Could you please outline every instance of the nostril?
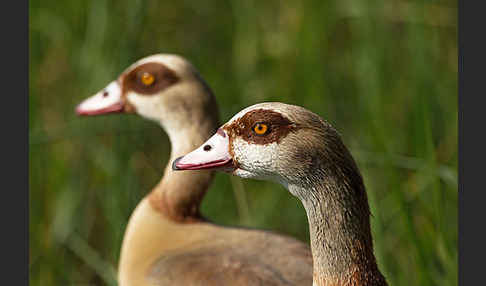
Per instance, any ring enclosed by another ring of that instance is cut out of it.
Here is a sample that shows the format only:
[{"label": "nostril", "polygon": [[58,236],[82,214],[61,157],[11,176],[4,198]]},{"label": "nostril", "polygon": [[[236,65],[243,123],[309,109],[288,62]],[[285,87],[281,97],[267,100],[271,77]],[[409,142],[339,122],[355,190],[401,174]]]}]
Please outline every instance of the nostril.
[{"label": "nostril", "polygon": [[203,148],[204,151],[209,151],[213,148],[209,145],[205,145]]},{"label": "nostril", "polygon": [[102,95],[103,97],[107,97],[108,96],[108,92],[106,91],[104,91]]}]

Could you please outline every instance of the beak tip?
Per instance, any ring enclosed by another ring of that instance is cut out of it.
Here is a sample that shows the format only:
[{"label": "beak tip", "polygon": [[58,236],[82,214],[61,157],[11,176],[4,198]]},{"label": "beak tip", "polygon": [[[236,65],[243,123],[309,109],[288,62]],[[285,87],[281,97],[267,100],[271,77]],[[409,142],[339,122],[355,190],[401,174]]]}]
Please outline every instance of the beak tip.
[{"label": "beak tip", "polygon": [[178,167],[177,164],[184,156],[182,156],[177,158],[173,161],[172,166],[172,170],[177,171],[182,169]]},{"label": "beak tip", "polygon": [[77,107],[76,105],[75,111],[76,115],[80,116],[84,115],[83,111],[80,107],[79,104]]}]

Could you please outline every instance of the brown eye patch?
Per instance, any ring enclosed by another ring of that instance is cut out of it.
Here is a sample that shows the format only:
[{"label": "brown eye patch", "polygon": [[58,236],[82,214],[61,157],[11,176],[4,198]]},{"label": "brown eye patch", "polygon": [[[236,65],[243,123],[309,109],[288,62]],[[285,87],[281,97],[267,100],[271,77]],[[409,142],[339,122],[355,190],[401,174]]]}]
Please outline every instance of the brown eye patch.
[{"label": "brown eye patch", "polygon": [[234,136],[239,136],[249,143],[260,144],[264,145],[279,141],[283,138],[290,132],[296,128],[295,124],[294,124],[280,113],[271,110],[257,109],[248,112],[240,118],[224,128],[228,133],[231,139]]},{"label": "brown eye patch", "polygon": [[126,74],[122,75],[121,79],[124,92],[129,91],[133,91],[145,95],[152,95],[176,83],[179,79],[175,73],[175,72],[168,68],[164,65],[159,63],[145,63],[135,68]]}]

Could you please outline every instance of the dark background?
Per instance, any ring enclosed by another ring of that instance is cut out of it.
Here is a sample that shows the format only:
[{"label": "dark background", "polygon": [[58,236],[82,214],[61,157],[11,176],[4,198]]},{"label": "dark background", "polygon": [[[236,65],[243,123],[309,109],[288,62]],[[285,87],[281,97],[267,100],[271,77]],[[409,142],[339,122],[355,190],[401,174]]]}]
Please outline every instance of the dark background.
[{"label": "dark background", "polygon": [[[126,0],[56,1],[30,0],[29,5],[29,183],[30,187],[29,266],[31,285],[94,285],[114,284],[120,246],[129,216],[140,199],[157,183],[168,160],[169,147],[167,136],[156,124],[130,114],[79,119],[73,112],[76,104],[105,86],[134,61],[154,53],[177,53],[191,61],[213,89],[220,105],[220,115],[223,122],[244,107],[263,101],[280,101],[304,106],[319,114],[337,128],[356,159],[364,177],[371,208],[375,251],[380,267],[391,285],[457,285],[457,161],[457,1],[286,1],[130,1]],[[300,202],[279,185],[218,174],[203,203],[202,213],[217,223],[251,226],[279,231],[308,242],[308,230],[306,216]]]}]

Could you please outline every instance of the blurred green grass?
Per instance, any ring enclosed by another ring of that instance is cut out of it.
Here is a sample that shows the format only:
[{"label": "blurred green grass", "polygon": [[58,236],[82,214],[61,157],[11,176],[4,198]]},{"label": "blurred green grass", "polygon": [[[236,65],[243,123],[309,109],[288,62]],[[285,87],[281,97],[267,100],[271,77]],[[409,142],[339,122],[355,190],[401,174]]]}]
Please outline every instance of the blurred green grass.
[{"label": "blurred green grass", "polygon": [[[321,115],[338,129],[357,160],[365,179],[371,207],[375,250],[380,267],[391,285],[457,285],[457,8],[457,1],[285,1],[158,1],[98,0],[80,1],[30,0],[29,5],[29,24],[30,58],[29,87],[30,281],[31,285],[98,285],[113,284],[123,233],[130,214],[139,201],[158,181],[167,162],[170,147],[167,137],[157,125],[135,116],[111,116],[79,119],[74,113],[75,105],[104,86],[135,60],[150,54],[162,52],[182,54],[192,62],[211,86],[218,100],[223,123],[243,107],[262,101],[280,101],[304,106]],[[308,230],[306,216],[300,202],[277,184],[236,178],[219,173],[203,203],[202,214],[221,224],[254,226],[279,231],[308,242]]]}]

